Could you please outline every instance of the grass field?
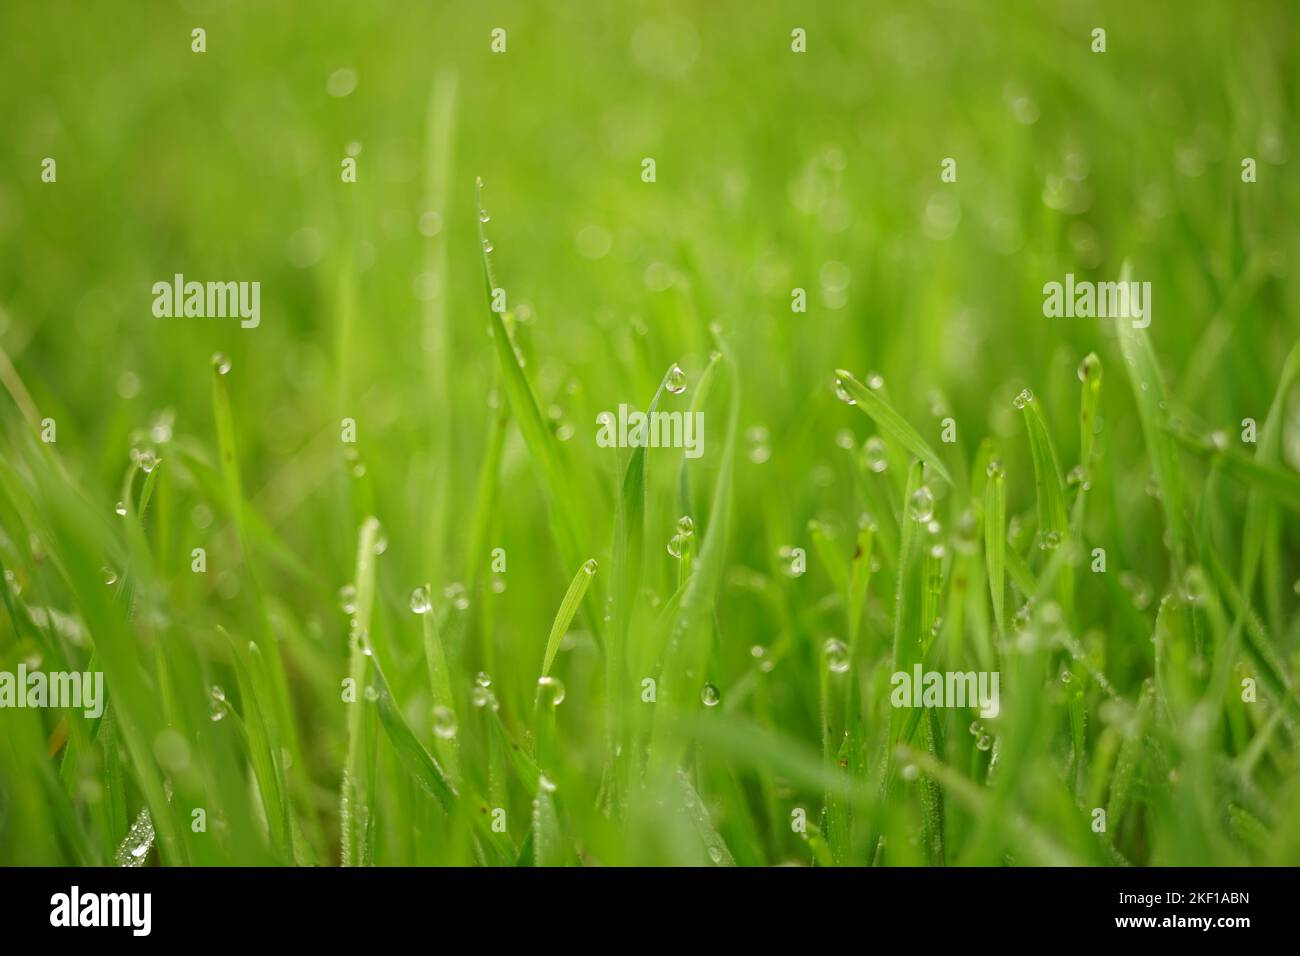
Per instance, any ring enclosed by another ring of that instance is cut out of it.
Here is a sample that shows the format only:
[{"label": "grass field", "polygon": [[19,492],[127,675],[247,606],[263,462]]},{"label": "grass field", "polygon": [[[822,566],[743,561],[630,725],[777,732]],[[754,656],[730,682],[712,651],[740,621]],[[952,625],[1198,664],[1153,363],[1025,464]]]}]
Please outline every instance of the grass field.
[{"label": "grass field", "polygon": [[[1295,177],[1300,11],[1293,3],[637,3],[321,4],[185,2],[153,6],[51,3],[0,6],[0,566],[0,672],[103,672],[106,706],[0,708],[0,865],[1300,865],[1300,272],[1300,181]],[[1076,281],[1149,283],[1149,320],[1046,316],[1044,285]],[[186,281],[261,283],[258,317],[159,316],[154,286]],[[700,449],[603,447],[600,422],[623,406],[704,421]],[[1000,706],[894,706],[895,673],[997,673]]]}]

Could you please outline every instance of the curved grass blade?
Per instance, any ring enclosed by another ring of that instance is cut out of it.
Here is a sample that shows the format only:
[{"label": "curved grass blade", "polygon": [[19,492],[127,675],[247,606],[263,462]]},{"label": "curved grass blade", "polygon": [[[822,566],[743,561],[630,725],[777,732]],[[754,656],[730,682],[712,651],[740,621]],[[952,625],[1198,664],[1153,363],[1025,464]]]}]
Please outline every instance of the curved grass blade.
[{"label": "curved grass blade", "polygon": [[1006,558],[1005,472],[1000,463],[991,460],[985,486],[984,513],[985,551],[989,586],[995,621],[999,636],[1005,636],[1005,580]]},{"label": "curved grass blade", "polygon": [[[1152,349],[1147,328],[1136,328],[1131,319],[1121,315],[1116,318],[1116,330],[1135,398],[1143,432],[1158,486],[1172,545],[1172,556],[1177,576],[1182,580],[1187,568],[1191,551],[1191,530],[1184,511],[1184,487],[1171,437],[1167,432],[1168,412],[1166,388]],[[1125,262],[1121,271],[1121,283],[1128,283],[1131,275],[1130,263]]]},{"label": "curved grass blade", "polygon": [[1088,354],[1081,364],[1079,373],[1082,380],[1080,416],[1080,465],[1086,474],[1090,474],[1102,380],[1102,366],[1099,358],[1095,352]]},{"label": "curved grass blade", "polygon": [[579,569],[572,580],[554,619],[546,646],[542,666],[541,677],[548,676],[563,637],[568,630],[583,598],[586,594],[597,569],[595,559],[589,559]]},{"label": "curved grass blade", "polygon": [[935,452],[913,427],[881,396],[861,383],[850,373],[842,369],[834,371],[839,387],[853,399],[855,405],[872,419],[883,432],[922,461],[949,485],[954,485],[952,477]]},{"label": "curved grass blade", "polygon": [[[542,412],[531,383],[525,373],[502,314],[491,307],[495,285],[489,253],[492,247],[480,220],[481,252],[491,334],[502,372],[505,391],[514,417],[530,454],[537,463],[552,511],[552,526],[564,564],[571,567],[579,562],[580,542],[584,540],[572,495],[573,484],[565,477],[557,442]],[[482,209],[482,179],[477,182],[476,201]]]}]

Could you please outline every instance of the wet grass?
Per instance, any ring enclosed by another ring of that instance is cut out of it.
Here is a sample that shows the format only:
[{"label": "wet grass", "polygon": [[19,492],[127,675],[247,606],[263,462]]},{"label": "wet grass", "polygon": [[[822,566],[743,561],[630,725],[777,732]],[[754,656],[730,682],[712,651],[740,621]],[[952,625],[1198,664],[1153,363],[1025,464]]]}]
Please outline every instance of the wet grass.
[{"label": "wet grass", "polygon": [[[1252,17],[1154,4],[1095,25],[1083,4],[1006,19],[939,2],[892,10],[611,12],[604,20],[517,4],[453,15],[337,6],[312,44],[254,7],[209,13],[209,53],[188,52],[189,20],[94,14],[55,36],[52,14],[33,8],[0,12],[0,43],[13,69],[0,101],[14,131],[0,194],[0,669],[103,671],[107,710],[0,708],[0,864],[168,865],[1147,865],[1300,863],[1300,598],[1300,326],[1295,268],[1300,195],[1286,163],[1295,136],[1296,10],[1263,2]],[[152,317],[147,289],[179,271],[189,278],[262,281],[262,323]],[[1041,287],[1065,276],[1152,281],[1153,322],[1044,318]],[[705,416],[704,450],[599,447],[598,417],[619,408]],[[1001,707],[893,707],[893,674],[997,671]],[[137,73],[117,69],[122,31],[140,37]],[[355,68],[356,91],[331,96],[330,75]],[[1108,53],[1089,52],[1092,26],[1110,27]],[[50,77],[44,99],[18,94],[35,74]],[[788,51],[794,25],[808,29],[809,53]],[[489,30],[506,25],[508,52],[490,53]],[[58,157],[58,182],[39,182],[45,155]],[[357,183],[339,180],[344,155],[358,159]],[[1243,156],[1258,159],[1258,181],[1241,181]],[[939,180],[945,156],[957,158],[957,182]]]}]

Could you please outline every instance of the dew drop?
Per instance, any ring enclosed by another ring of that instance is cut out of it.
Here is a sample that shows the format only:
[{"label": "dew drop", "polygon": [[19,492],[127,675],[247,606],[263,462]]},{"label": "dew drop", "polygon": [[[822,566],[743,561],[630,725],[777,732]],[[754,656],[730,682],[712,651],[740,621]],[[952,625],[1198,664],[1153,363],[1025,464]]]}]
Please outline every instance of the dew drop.
[{"label": "dew drop", "polygon": [[364,691],[364,696],[367,701],[374,702],[378,700],[379,696],[379,691],[372,685],[368,685]]},{"label": "dew drop", "polygon": [[227,709],[225,691],[218,685],[213,685],[210,689],[208,695],[211,722],[220,722],[224,717]]},{"label": "dew drop", "polygon": [[869,470],[875,473],[882,473],[887,469],[888,465],[886,454],[886,446],[883,440],[878,436],[873,435],[866,440],[863,447],[863,453],[864,461]]},{"label": "dew drop", "polygon": [[676,532],[669,540],[667,546],[667,552],[672,558],[680,559],[688,545],[689,537]]},{"label": "dew drop", "polygon": [[482,248],[485,253],[489,253],[493,252],[494,247],[490,239],[484,238],[482,241]]},{"label": "dew drop", "polygon": [[583,566],[583,570],[587,575],[592,576],[596,574],[598,567],[597,561],[593,558],[584,562]]},{"label": "dew drop", "polygon": [[701,690],[701,701],[707,707],[716,707],[720,702],[721,698],[720,693],[717,687],[710,683],[706,683]]},{"label": "dew drop", "polygon": [[475,680],[476,685],[483,688],[487,688],[491,686],[492,682],[490,675],[483,671],[477,673]]},{"label": "dew drop", "polygon": [[850,668],[850,657],[847,645],[843,642],[835,638],[830,638],[823,644],[828,668],[832,673],[846,673]]},{"label": "dew drop", "polygon": [[460,612],[466,611],[469,607],[469,601],[464,585],[458,582],[453,582],[445,587],[443,593],[450,603],[453,609]]},{"label": "dew drop", "polygon": [[489,688],[481,686],[475,686],[471,692],[471,702],[475,708],[489,709],[495,712],[500,708],[494,693]]},{"label": "dew drop", "polygon": [[417,586],[411,593],[409,603],[411,611],[415,614],[422,615],[429,612],[432,608],[428,586]]},{"label": "dew drop", "polygon": [[1013,399],[1013,404],[1017,409],[1021,409],[1025,408],[1027,404],[1031,403],[1035,400],[1031,389],[1025,388]]},{"label": "dew drop", "polygon": [[837,377],[835,381],[834,388],[836,397],[842,402],[849,405],[855,405],[856,401],[849,392],[842,379]]},{"label": "dew drop", "polygon": [[116,584],[118,580],[118,576],[116,572],[110,568],[105,567],[101,569],[102,576],[106,585],[112,585]]},{"label": "dew drop", "polygon": [[346,614],[352,614],[356,612],[357,606],[357,595],[356,588],[350,584],[340,587],[338,594],[340,606],[341,610]]},{"label": "dew drop", "polygon": [[480,209],[478,215],[478,219],[480,223],[486,223],[490,221],[490,213],[485,209]]},{"label": "dew drop", "polygon": [[978,737],[976,745],[980,751],[988,751],[991,749],[993,741],[991,735],[984,734]]},{"label": "dew drop", "polygon": [[538,678],[537,682],[541,699],[553,707],[557,707],[564,701],[566,692],[563,682],[557,678],[549,675]]},{"label": "dew drop", "polygon": [[438,739],[449,740],[456,738],[458,728],[455,714],[449,707],[438,705],[433,708],[433,732]]},{"label": "dew drop", "polygon": [[127,509],[125,503],[122,501],[118,501],[115,506],[114,510],[117,515],[124,516],[127,514]]},{"label": "dew drop", "polygon": [[927,486],[921,486],[914,491],[909,502],[909,509],[911,516],[915,521],[923,523],[930,521],[933,516],[935,503],[932,491]]},{"label": "dew drop", "polygon": [[1005,473],[1004,469],[1000,462],[996,459],[991,459],[988,464],[986,469],[986,473],[989,478],[1000,479],[1004,477]]},{"label": "dew drop", "polygon": [[677,533],[682,535],[689,536],[694,533],[694,526],[693,519],[689,516],[684,515],[677,521]]},{"label": "dew drop", "polygon": [[136,462],[145,474],[151,474],[159,462],[153,451],[145,450],[140,452]]},{"label": "dew drop", "polygon": [[232,367],[231,360],[223,353],[218,352],[213,354],[211,361],[214,369],[218,375],[225,375],[229,373]]},{"label": "dew drop", "polygon": [[664,382],[665,387],[671,394],[681,394],[686,390],[687,382],[686,375],[679,365],[675,364],[669,369]]}]

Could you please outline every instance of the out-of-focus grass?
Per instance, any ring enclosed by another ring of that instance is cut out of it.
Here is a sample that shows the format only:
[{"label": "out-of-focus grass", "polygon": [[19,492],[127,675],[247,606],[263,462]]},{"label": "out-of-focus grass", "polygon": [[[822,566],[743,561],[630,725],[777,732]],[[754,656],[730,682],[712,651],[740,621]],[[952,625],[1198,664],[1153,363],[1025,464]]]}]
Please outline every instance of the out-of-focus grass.
[{"label": "out-of-focus grass", "polygon": [[[109,708],[95,721],[74,710],[0,709],[0,863],[754,864],[1300,863],[1296,596],[1300,445],[1297,367],[1296,9],[1283,1],[1209,6],[1062,3],[1040,10],[948,1],[889,5],[640,5],[607,11],[516,3],[417,11],[408,5],[191,3],[145,13],[58,3],[0,8],[6,147],[0,151],[0,669],[103,670]],[[1113,281],[1125,263],[1154,290],[1152,326],[1042,316],[1042,284],[1065,276]],[[659,410],[705,413],[705,456],[598,448],[596,414],[657,396]],[[889,675],[912,667],[1001,672],[1002,712],[891,709]],[[262,323],[153,317],[150,286],[179,272],[190,279],[262,282]],[[656,391],[674,363],[686,370],[686,392]],[[858,408],[837,401],[836,369],[856,384]],[[1106,54],[1090,52],[1092,28],[1108,29]],[[957,183],[939,181],[942,158],[957,159]],[[790,52],[792,28],[807,30],[808,53]],[[40,182],[42,158],[57,159],[58,182]],[[1241,158],[1257,159],[1258,182],[1241,182]],[[192,28],[207,29],[207,53],[190,52]],[[358,182],[340,181],[343,157],[357,158]],[[492,28],[507,29],[507,52],[490,52]]]}]

